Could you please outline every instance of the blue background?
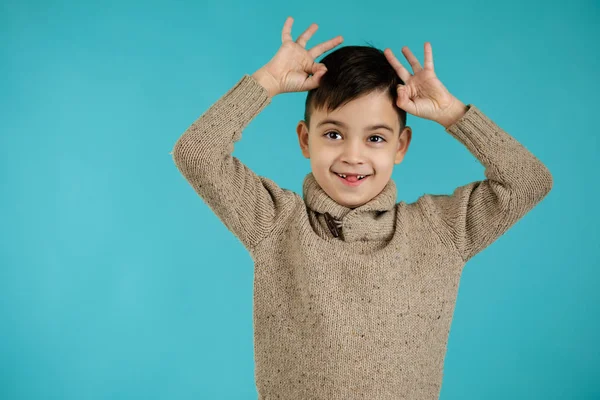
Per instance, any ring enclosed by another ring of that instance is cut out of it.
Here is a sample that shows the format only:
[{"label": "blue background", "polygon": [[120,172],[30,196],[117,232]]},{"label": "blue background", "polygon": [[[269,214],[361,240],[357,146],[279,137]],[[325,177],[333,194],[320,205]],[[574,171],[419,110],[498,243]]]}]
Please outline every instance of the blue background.
[{"label": "blue background", "polygon": [[[600,7],[598,1],[531,2],[424,1],[340,2],[305,1],[297,4],[278,1],[239,1],[200,2],[110,1],[87,4],[80,2],[2,2],[0,14],[0,227],[0,399],[255,399],[252,317],[253,263],[248,253],[194,192],[174,165],[170,152],[183,131],[245,74],[250,74],[270,60],[281,44],[281,30],[286,16],[294,16],[293,39],[315,21],[320,27],[308,47],[342,34],[345,44],[390,47],[411,72],[399,49],[406,44],[422,63],[424,42],[431,41],[436,74],[455,97],[478,107],[543,161],[554,175],[554,186],[549,195],[503,236],[469,262],[464,269],[448,345],[441,399],[600,399],[600,303],[598,137],[600,49]],[[405,160],[394,171],[399,200],[412,202],[425,193],[451,193],[456,187],[485,178],[483,166],[439,124],[408,115],[414,136]],[[298,193],[311,165],[301,154],[294,127],[302,117],[305,92],[280,95],[250,123],[233,153],[255,171]]]}]

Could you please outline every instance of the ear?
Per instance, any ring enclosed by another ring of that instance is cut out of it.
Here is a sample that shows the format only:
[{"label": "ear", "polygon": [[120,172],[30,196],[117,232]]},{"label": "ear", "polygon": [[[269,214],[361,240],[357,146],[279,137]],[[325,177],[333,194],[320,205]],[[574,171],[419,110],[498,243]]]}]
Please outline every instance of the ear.
[{"label": "ear", "polygon": [[397,150],[394,163],[399,164],[403,159],[407,151],[411,141],[412,133],[412,129],[408,126],[406,126],[399,135]]},{"label": "ear", "polygon": [[296,130],[298,137],[299,144],[302,152],[305,158],[310,158],[308,142],[309,133],[308,128],[305,121],[301,120],[298,124]]}]

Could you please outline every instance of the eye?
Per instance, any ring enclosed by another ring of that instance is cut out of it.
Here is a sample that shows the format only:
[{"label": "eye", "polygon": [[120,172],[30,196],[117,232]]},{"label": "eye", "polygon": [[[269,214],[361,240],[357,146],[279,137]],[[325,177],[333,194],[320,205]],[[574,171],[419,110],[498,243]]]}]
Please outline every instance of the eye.
[{"label": "eye", "polygon": [[380,138],[382,140],[374,143],[380,143],[385,142],[385,139],[381,136],[377,135],[374,135],[370,137]]},{"label": "eye", "polygon": [[335,131],[329,131],[325,133],[324,136],[328,136],[326,137],[331,138],[331,136],[329,136],[329,134],[334,133],[334,134],[338,134],[339,136],[339,133]]},{"label": "eye", "polygon": [[[371,142],[375,143],[382,143],[386,141],[382,136],[378,135],[374,135],[369,138],[378,138],[382,140],[378,141]],[[340,134],[336,131],[328,131],[322,136],[326,136],[331,139],[332,137],[329,135],[331,134],[335,134],[339,135]]]}]

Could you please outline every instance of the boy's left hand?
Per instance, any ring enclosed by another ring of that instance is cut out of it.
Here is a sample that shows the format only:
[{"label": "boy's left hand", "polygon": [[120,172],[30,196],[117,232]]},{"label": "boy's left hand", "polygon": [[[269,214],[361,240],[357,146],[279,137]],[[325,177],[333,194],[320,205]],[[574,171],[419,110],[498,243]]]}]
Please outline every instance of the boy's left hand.
[{"label": "boy's left hand", "polygon": [[397,87],[398,98],[396,104],[400,108],[413,115],[435,121],[447,127],[460,118],[466,112],[466,106],[449,92],[436,76],[434,68],[431,44],[426,41],[424,55],[424,69],[406,45],[401,50],[414,70],[414,75],[410,74],[396,58],[390,49],[385,49],[384,53],[389,62],[405,84]]}]

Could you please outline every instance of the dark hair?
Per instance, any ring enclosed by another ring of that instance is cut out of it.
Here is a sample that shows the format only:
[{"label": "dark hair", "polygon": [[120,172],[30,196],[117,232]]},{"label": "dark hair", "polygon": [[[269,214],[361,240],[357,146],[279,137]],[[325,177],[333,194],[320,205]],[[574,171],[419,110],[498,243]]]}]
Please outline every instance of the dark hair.
[{"label": "dark hair", "polygon": [[406,125],[406,111],[396,106],[397,94],[397,84],[405,84],[390,64],[382,51],[372,46],[346,46],[337,49],[324,57],[320,62],[327,66],[327,71],[320,81],[319,87],[308,92],[305,104],[304,120],[309,126],[311,110],[325,108],[330,112],[352,100],[375,91],[387,90],[399,117],[401,131]]}]

